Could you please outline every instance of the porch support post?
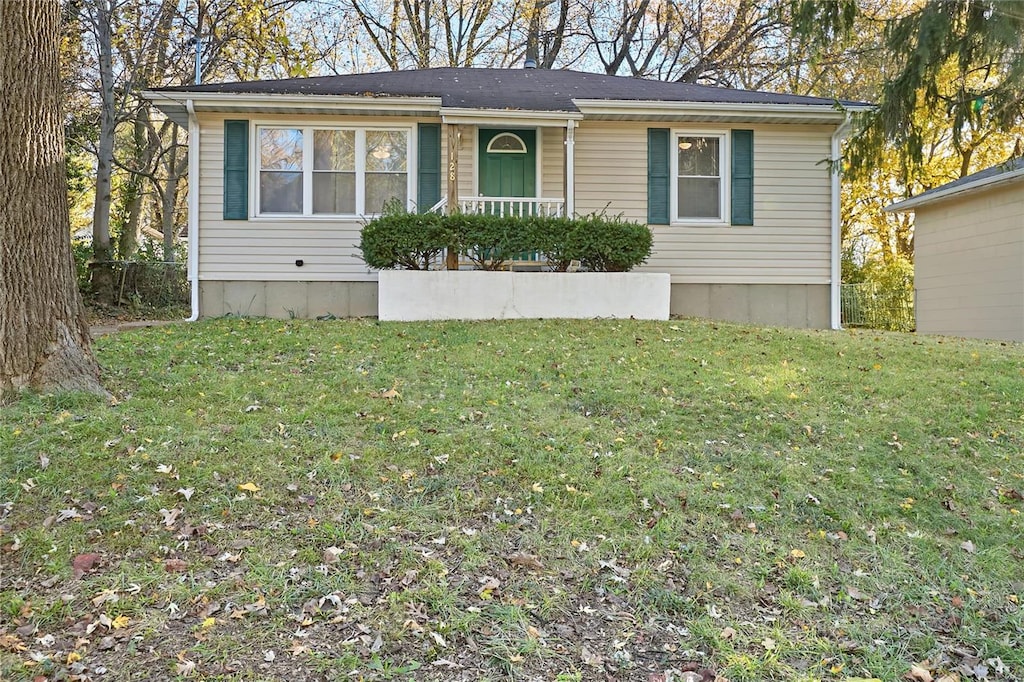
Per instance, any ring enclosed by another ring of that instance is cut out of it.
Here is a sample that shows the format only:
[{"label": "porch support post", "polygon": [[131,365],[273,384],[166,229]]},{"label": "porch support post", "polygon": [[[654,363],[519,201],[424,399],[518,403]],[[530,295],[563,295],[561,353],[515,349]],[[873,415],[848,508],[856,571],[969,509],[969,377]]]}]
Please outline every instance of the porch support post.
[{"label": "porch support post", "polygon": [[574,180],[575,172],[574,149],[575,144],[574,135],[576,123],[574,120],[568,120],[566,127],[565,156],[565,216],[571,218],[575,212],[574,193]]},{"label": "porch support post", "polygon": [[[459,198],[458,177],[459,127],[455,124],[447,124],[447,180],[446,213],[451,214],[459,211],[458,196]],[[457,270],[459,266],[459,260],[456,245],[449,245],[446,257],[446,270]]]}]

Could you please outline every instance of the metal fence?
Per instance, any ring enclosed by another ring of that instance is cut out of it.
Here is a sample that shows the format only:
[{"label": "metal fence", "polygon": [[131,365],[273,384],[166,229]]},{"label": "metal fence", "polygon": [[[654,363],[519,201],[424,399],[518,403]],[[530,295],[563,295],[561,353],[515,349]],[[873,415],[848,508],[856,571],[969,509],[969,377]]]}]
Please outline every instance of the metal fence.
[{"label": "metal fence", "polygon": [[916,328],[913,293],[904,289],[894,290],[882,288],[875,283],[841,284],[841,306],[842,324],[847,327],[858,327],[907,332],[912,331]]},{"label": "metal fence", "polygon": [[181,305],[187,304],[191,297],[186,264],[182,262],[140,261],[108,261],[100,265],[110,268],[114,276],[115,292],[119,301],[133,301],[157,307]]}]

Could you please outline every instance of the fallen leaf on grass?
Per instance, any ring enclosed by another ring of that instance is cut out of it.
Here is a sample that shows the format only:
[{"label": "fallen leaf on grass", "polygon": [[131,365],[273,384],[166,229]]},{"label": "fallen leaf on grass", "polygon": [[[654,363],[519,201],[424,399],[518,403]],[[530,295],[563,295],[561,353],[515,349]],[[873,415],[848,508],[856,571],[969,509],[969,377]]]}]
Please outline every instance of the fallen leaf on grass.
[{"label": "fallen leaf on grass", "polygon": [[974,543],[968,540],[960,544],[961,549],[965,550],[969,553],[974,554],[976,550]]},{"label": "fallen leaf on grass", "polygon": [[581,651],[581,658],[584,664],[592,667],[599,668],[603,665],[603,661],[600,655],[593,652],[585,645],[583,645]]},{"label": "fallen leaf on grass", "polygon": [[733,639],[737,636],[737,631],[731,627],[726,627],[721,631],[720,635],[721,639],[728,641]]},{"label": "fallen leaf on grass", "polygon": [[55,523],[59,523],[73,519],[81,519],[82,515],[75,508],[61,510],[56,516]]},{"label": "fallen leaf on grass", "polygon": [[909,671],[904,676],[904,678],[912,682],[933,682],[933,677],[929,670],[922,666],[916,664],[911,666]]},{"label": "fallen leaf on grass", "polygon": [[261,488],[253,482],[247,482],[237,486],[239,490],[256,493],[255,492],[260,492]]},{"label": "fallen leaf on grass", "polygon": [[544,566],[537,556],[523,552],[516,552],[504,558],[513,566],[517,566],[527,568],[533,570],[541,570]]},{"label": "fallen leaf on grass", "polygon": [[88,572],[93,569],[94,565],[102,558],[99,554],[92,553],[78,554],[72,561],[74,579],[79,580]]},{"label": "fallen leaf on grass", "polygon": [[0,649],[14,653],[27,650],[27,646],[17,636],[5,634],[6,635],[0,635]]},{"label": "fallen leaf on grass", "polygon": [[188,677],[194,674],[196,669],[196,663],[187,659],[180,659],[176,666],[176,673],[181,676]]},{"label": "fallen leaf on grass", "polygon": [[187,562],[181,559],[172,558],[172,559],[164,559],[164,570],[170,573],[179,573],[187,571]]},{"label": "fallen leaf on grass", "polygon": [[172,528],[183,511],[182,509],[176,508],[170,510],[162,508],[159,512],[162,518],[163,525],[168,528]]},{"label": "fallen leaf on grass", "polygon": [[486,576],[480,579],[481,587],[478,593],[481,599],[489,600],[493,598],[492,592],[500,587],[500,581],[496,578],[490,576]]},{"label": "fallen leaf on grass", "polygon": [[374,398],[388,399],[392,399],[401,398],[401,394],[393,387],[383,391],[371,393],[370,396]]},{"label": "fallen leaf on grass", "polygon": [[195,488],[179,488],[176,492],[176,494],[182,496],[186,501],[190,501],[191,498],[195,492]]},{"label": "fallen leaf on grass", "polygon": [[852,586],[846,586],[845,589],[846,593],[850,598],[854,600],[863,602],[870,601],[870,596],[866,594],[858,589]]},{"label": "fallen leaf on grass", "polygon": [[323,552],[322,558],[323,564],[331,564],[336,563],[344,552],[344,550],[335,546],[326,548]]}]

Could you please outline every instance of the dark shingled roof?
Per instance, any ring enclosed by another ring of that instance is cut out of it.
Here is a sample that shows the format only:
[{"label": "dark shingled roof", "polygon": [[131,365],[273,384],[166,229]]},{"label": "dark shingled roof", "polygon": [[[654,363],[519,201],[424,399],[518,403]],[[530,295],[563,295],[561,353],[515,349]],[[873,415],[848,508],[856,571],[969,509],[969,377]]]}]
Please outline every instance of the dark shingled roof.
[{"label": "dark shingled roof", "polygon": [[[615,76],[567,70],[471,68],[434,68],[429,69],[291,79],[257,81],[162,88],[160,92],[303,94],[316,95],[357,95],[420,97],[441,97],[443,107],[479,109],[507,109],[541,111],[578,111],[572,99],[754,104],[803,105],[832,107],[837,100],[806,96],[780,94]],[[863,102],[839,101],[843,106],[866,106]]]},{"label": "dark shingled roof", "polygon": [[950,182],[922,193],[912,198],[915,202],[941,192],[945,193],[960,186],[970,184],[981,180],[994,179],[998,176],[1010,173],[1024,169],[1024,156],[997,165]]}]

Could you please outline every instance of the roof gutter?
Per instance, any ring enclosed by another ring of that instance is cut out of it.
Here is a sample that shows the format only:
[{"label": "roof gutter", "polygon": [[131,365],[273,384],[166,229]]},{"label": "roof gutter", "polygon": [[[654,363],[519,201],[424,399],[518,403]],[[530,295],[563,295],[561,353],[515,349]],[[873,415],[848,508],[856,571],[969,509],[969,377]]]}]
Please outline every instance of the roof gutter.
[{"label": "roof gutter", "polygon": [[618,100],[573,99],[574,104],[585,116],[602,115],[634,115],[640,113],[650,116],[669,116],[682,114],[703,113],[718,115],[760,114],[769,115],[776,118],[817,118],[824,117],[846,119],[851,112],[871,109],[868,105],[848,105],[839,110],[831,104],[803,104],[704,102],[682,101],[674,102],[643,100]]},{"label": "roof gutter", "polygon": [[187,260],[187,275],[190,283],[191,301],[191,316],[185,321],[192,322],[199,320],[200,310],[199,269],[198,251],[199,247],[199,184],[200,128],[192,99],[187,99],[185,104],[188,115],[189,146],[188,151],[188,180],[187,221],[189,233]]},{"label": "roof gutter", "polygon": [[172,92],[151,90],[141,92],[142,97],[155,102],[166,100],[182,103],[192,102],[202,105],[237,105],[241,103],[251,103],[270,107],[279,106],[321,104],[349,108],[377,109],[383,103],[396,110],[420,110],[424,108],[440,109],[442,101],[440,97],[423,97],[356,95],[306,94],[224,92],[192,92],[184,91]]},{"label": "roof gutter", "polygon": [[440,111],[444,123],[470,125],[494,125],[497,120],[504,124],[528,126],[544,126],[565,127],[568,121],[579,121],[583,119],[583,114],[576,112],[556,111],[494,109],[480,109],[449,107],[443,107]]},{"label": "roof gutter", "polygon": [[900,212],[909,211],[926,204],[951,198],[965,192],[969,192],[982,188],[991,188],[1014,181],[1024,179],[1024,167],[1016,170],[975,180],[943,189],[941,188],[886,206],[883,210],[887,212]]},{"label": "roof gutter", "polygon": [[830,232],[831,236],[830,247],[830,263],[831,267],[830,282],[830,301],[831,329],[836,330],[842,329],[841,318],[841,176],[841,149],[843,140],[849,131],[851,126],[849,113],[844,120],[831,136],[831,147],[830,151],[831,167],[831,181]]}]

